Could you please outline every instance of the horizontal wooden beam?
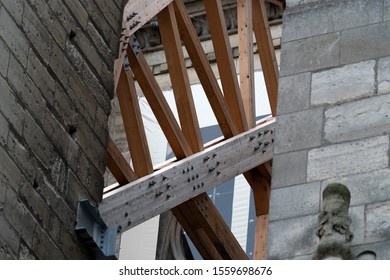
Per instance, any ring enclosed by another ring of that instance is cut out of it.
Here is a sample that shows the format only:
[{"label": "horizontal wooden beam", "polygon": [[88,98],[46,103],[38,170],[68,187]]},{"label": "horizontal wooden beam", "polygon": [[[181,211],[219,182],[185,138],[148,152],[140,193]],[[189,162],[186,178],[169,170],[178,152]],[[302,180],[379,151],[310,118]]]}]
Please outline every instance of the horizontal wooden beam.
[{"label": "horizontal wooden beam", "polygon": [[276,122],[272,119],[266,123],[234,137],[212,147],[175,163],[166,168],[144,177],[104,195],[99,210],[106,223],[110,225],[117,225],[121,230],[126,230],[205,192],[210,189],[234,177],[258,166],[272,159],[273,153],[273,133]]}]

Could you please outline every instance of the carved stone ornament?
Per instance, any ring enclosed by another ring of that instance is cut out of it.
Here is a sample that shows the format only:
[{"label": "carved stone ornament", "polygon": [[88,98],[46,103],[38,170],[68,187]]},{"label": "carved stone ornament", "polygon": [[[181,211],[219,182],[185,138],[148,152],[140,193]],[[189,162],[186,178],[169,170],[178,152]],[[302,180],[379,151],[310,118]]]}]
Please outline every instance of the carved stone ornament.
[{"label": "carved stone ornament", "polygon": [[344,185],[337,183],[327,185],[323,192],[323,209],[318,218],[318,227],[316,234],[319,239],[319,244],[313,258],[318,260],[325,259],[341,259],[348,260],[355,259],[350,249],[350,243],[353,239],[353,235],[349,228],[352,221],[350,216],[348,214],[351,196],[348,188]]}]

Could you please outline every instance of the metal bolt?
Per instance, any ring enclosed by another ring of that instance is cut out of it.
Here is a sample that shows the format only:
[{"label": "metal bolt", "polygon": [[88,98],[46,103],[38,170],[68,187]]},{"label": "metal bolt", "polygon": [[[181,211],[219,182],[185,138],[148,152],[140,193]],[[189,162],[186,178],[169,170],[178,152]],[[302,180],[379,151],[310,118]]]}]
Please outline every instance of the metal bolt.
[{"label": "metal bolt", "polygon": [[255,139],[255,136],[251,135],[253,136],[250,136],[249,140],[252,141]]},{"label": "metal bolt", "polygon": [[255,146],[254,149],[254,151],[256,151],[261,147],[259,146]]},{"label": "metal bolt", "polygon": [[168,189],[172,188],[171,187],[171,185],[169,184],[165,187]]},{"label": "metal bolt", "polygon": [[127,224],[129,225],[127,226],[130,226],[132,222],[131,221],[130,219]]},{"label": "metal bolt", "polygon": [[157,194],[156,192],[156,197],[160,197],[163,193],[164,192],[158,192]]},{"label": "metal bolt", "polygon": [[126,211],[124,216],[127,217],[128,217],[128,211],[127,213]]},{"label": "metal bolt", "polygon": [[171,195],[167,194],[169,195],[166,196],[167,200],[170,199]]},{"label": "metal bolt", "polygon": [[271,131],[267,129],[267,130],[264,131],[264,135],[269,133]]},{"label": "metal bolt", "polygon": [[210,173],[216,169],[212,167],[210,169],[209,167],[209,171],[208,169],[209,173]]},{"label": "metal bolt", "polygon": [[266,149],[263,149],[262,151],[263,155],[266,151]]},{"label": "metal bolt", "polygon": [[258,137],[261,137],[262,135],[262,133],[260,131],[258,134]]},{"label": "metal bolt", "polygon": [[149,181],[149,187],[151,187],[155,185],[157,183],[155,181],[151,181],[150,183]]},{"label": "metal bolt", "polygon": [[218,161],[216,163],[217,167],[218,166],[222,163]]},{"label": "metal bolt", "polygon": [[220,170],[219,172],[218,170],[216,173],[217,176],[221,174]]},{"label": "metal bolt", "polygon": [[166,176],[163,176],[162,180],[163,178],[163,182],[164,181],[168,179]]},{"label": "metal bolt", "polygon": [[209,160],[211,158],[207,156],[205,158],[204,156],[203,162],[205,162]]},{"label": "metal bolt", "polygon": [[214,158],[218,155],[216,153],[213,153],[212,157]]},{"label": "metal bolt", "polygon": [[271,143],[267,141],[265,142],[264,143],[264,147],[266,147]]}]

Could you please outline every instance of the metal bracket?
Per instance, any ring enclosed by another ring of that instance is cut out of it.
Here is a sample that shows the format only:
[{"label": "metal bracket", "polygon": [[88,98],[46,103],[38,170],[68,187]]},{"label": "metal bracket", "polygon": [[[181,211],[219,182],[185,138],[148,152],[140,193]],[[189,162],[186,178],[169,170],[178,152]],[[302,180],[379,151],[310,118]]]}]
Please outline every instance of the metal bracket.
[{"label": "metal bracket", "polygon": [[84,243],[87,246],[97,259],[117,259],[115,255],[116,242],[117,234],[117,228],[108,228],[102,219],[96,207],[95,207],[87,200],[82,200],[78,202],[77,218],[76,223],[75,230],[77,234]]}]

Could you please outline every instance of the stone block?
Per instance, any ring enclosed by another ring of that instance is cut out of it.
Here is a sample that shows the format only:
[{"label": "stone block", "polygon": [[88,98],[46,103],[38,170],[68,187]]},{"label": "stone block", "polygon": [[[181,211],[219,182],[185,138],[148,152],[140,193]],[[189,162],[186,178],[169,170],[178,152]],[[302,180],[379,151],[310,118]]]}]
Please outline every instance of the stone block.
[{"label": "stone block", "polygon": [[390,49],[388,46],[390,39],[390,21],[389,21],[347,30],[342,32],[340,47],[340,63],[347,64],[373,58],[381,57],[390,55]]},{"label": "stone block", "polygon": [[390,214],[389,216],[390,208],[390,202],[388,201],[374,204],[366,205],[366,236],[365,242],[373,242],[386,240],[390,240]]},{"label": "stone block", "polygon": [[3,146],[6,144],[9,131],[8,123],[4,116],[0,113],[0,145],[4,145]]},{"label": "stone block", "polygon": [[349,209],[349,213],[348,213],[352,220],[350,227],[351,232],[354,234],[353,240],[351,241],[351,245],[360,244],[364,243],[365,233],[365,207],[366,206],[362,205],[360,206],[350,207]]},{"label": "stone block", "polygon": [[18,259],[21,260],[36,260],[37,258],[31,250],[25,243],[21,241],[18,255]]},{"label": "stone block", "polygon": [[113,51],[107,44],[104,39],[94,25],[90,22],[89,21],[86,29],[88,34],[97,48],[100,54],[103,58],[105,63],[107,64],[109,69],[112,70],[115,57],[115,53],[118,51],[113,52]]},{"label": "stone block", "polygon": [[371,257],[374,257],[370,254],[374,253],[374,256],[376,260],[389,260],[390,258],[390,241],[382,241],[384,242],[379,242],[364,244],[357,246],[352,246],[351,250],[352,250],[353,254],[358,257],[363,253],[367,253],[371,255]]},{"label": "stone block", "polygon": [[19,25],[21,24],[22,20],[24,5],[25,1],[23,0],[2,0],[2,5],[9,11],[10,15],[14,18],[15,22]]},{"label": "stone block", "polygon": [[10,56],[10,52],[7,47],[3,42],[4,41],[0,40],[0,61],[2,62],[0,65],[0,75],[3,75],[1,76],[6,77],[7,73]]},{"label": "stone block", "polygon": [[0,147],[0,182],[2,183],[2,187],[8,186],[14,188],[12,189],[18,190],[21,181],[22,175],[21,171],[19,170],[17,166],[2,147]]},{"label": "stone block", "polygon": [[277,154],[298,150],[311,148],[320,146],[322,139],[323,117],[323,108],[317,108],[294,113],[278,116],[276,129],[275,130],[275,142],[274,153]]},{"label": "stone block", "polygon": [[33,216],[22,202],[17,196],[14,190],[8,189],[6,195],[6,200],[4,210],[4,216],[9,222],[13,228],[27,244],[28,246],[32,246],[33,242],[35,228],[37,223]]},{"label": "stone block", "polygon": [[312,74],[311,105],[334,104],[345,102],[373,95],[375,90],[375,61],[366,61],[349,65]]},{"label": "stone block", "polygon": [[38,88],[34,84],[26,75],[24,70],[22,67],[13,56],[11,56],[9,68],[7,77],[9,84],[13,87],[14,91],[22,101],[27,108],[30,112],[37,120],[41,125],[43,120],[44,110],[46,106],[46,102],[42,96]]},{"label": "stone block", "polygon": [[77,210],[77,205],[80,200],[85,199],[90,199],[90,195],[87,191],[85,186],[82,184],[73,171],[69,171],[68,174],[66,190],[66,196],[65,198],[67,203],[72,210],[72,211],[76,212]]},{"label": "stone block", "polygon": [[17,258],[7,246],[0,240],[0,259],[3,260],[16,260]]},{"label": "stone block", "polygon": [[55,44],[54,43],[51,51],[52,53],[50,58],[49,69],[57,78],[60,83],[62,84],[63,88],[68,89],[69,79],[69,75],[70,77],[72,70],[73,72],[72,67],[69,61],[64,54],[64,52]]},{"label": "stone block", "polygon": [[281,56],[281,68],[280,75],[281,77],[304,72],[313,71],[336,66],[340,64],[339,58],[340,46],[340,35],[339,31],[334,33],[331,33],[285,43],[283,45]]},{"label": "stone block", "polygon": [[55,153],[54,148],[52,144],[41,128],[30,115],[26,112],[26,120],[24,126],[24,130],[23,134],[28,146],[31,150],[42,163],[45,167],[49,169],[55,158]]},{"label": "stone block", "polygon": [[48,104],[53,105],[54,97],[54,93],[56,89],[56,83],[47,70],[47,69],[40,61],[33,51],[30,51],[29,53],[27,69],[27,73],[31,79],[40,91],[45,99],[48,103]]},{"label": "stone block", "polygon": [[374,0],[370,1],[364,0],[350,0],[346,1],[317,1],[318,5],[311,5],[311,9],[303,9],[293,13],[288,13],[285,19],[283,18],[285,26],[283,33],[283,42],[290,41],[332,32],[340,31],[379,22],[382,21],[382,0]]},{"label": "stone block", "polygon": [[370,204],[385,201],[390,199],[390,170],[386,168],[386,169],[365,173],[361,173],[353,175],[346,176],[324,181],[322,185],[323,188],[330,183],[335,182],[341,183],[348,187],[351,193],[351,206]]},{"label": "stone block", "polygon": [[64,0],[64,4],[65,3],[72,14],[83,28],[86,29],[88,22],[88,15],[84,8],[78,0]]},{"label": "stone block", "polygon": [[386,134],[390,132],[390,94],[373,97],[359,101],[352,102],[331,108],[325,111],[325,124],[324,128],[326,140],[332,142],[340,142],[350,140],[354,140]]},{"label": "stone block", "polygon": [[280,259],[290,259],[297,255],[311,255],[315,250],[318,243],[318,239],[315,233],[317,226],[317,215],[309,215],[300,217],[289,219],[272,222],[269,225],[267,249],[267,259],[271,260]]},{"label": "stone block", "polygon": [[[55,11],[56,15],[56,20],[57,18],[58,23],[64,27],[64,32],[67,36],[66,35],[67,39],[72,29],[74,32],[77,25],[77,22],[75,18],[74,18],[72,14],[64,4],[63,1],[49,0],[50,1],[46,1],[52,10]],[[76,2],[78,1],[74,1],[72,2]],[[66,1],[69,2],[71,1]]]},{"label": "stone block", "polygon": [[65,257],[58,246],[57,246],[43,229],[38,225],[35,227],[33,243],[32,249],[36,255],[39,259],[54,260],[60,260],[65,259]]},{"label": "stone block", "polygon": [[[15,231],[11,225],[4,216],[4,212],[0,212],[0,225],[1,223],[0,232],[0,242],[2,242],[8,249],[12,251],[12,253],[16,255],[18,252],[20,242],[20,238],[19,234]],[[2,187],[2,189],[8,189],[3,187]]]},{"label": "stone block", "polygon": [[37,166],[37,163],[35,159],[31,154],[12,132],[10,132],[8,139],[7,145],[7,149],[8,153],[12,159],[23,173],[31,184],[32,184],[35,177],[35,170]]},{"label": "stone block", "polygon": [[0,111],[10,124],[20,136],[22,134],[24,118],[24,109],[20,106],[13,93],[7,82],[0,75],[0,87],[2,91],[0,95]]},{"label": "stone block", "polygon": [[[378,66],[378,94],[386,94],[390,93],[390,57],[386,57],[386,58],[379,59]],[[389,12],[390,14],[390,9]]]},{"label": "stone block", "polygon": [[98,78],[93,72],[89,65],[86,62],[83,56],[77,49],[75,46],[68,42],[66,45],[65,51],[71,62],[74,68],[78,74],[85,84],[89,91],[94,97],[99,105],[105,112],[108,116],[110,113],[111,107],[109,95],[105,89],[101,84]]},{"label": "stone block", "polygon": [[388,153],[389,149],[389,137],[384,136],[357,141],[333,145],[310,150],[308,154],[308,161],[307,180],[308,182],[339,177],[349,175],[372,171],[388,167],[389,159]]},{"label": "stone block", "polygon": [[306,183],[307,154],[307,150],[301,150],[303,151],[293,152],[287,153],[274,155],[273,159],[272,172],[273,173],[272,180],[272,188],[284,187],[294,185]]},{"label": "stone block", "polygon": [[20,30],[15,22],[8,13],[4,7],[0,7],[0,38],[3,38],[4,42],[19,61],[22,65],[26,65],[27,61],[27,57],[29,49],[29,44],[24,33]]},{"label": "stone block", "polygon": [[61,246],[63,253],[67,259],[76,260],[85,260],[91,257],[89,255],[89,252],[86,251],[85,247],[74,234],[73,230],[71,235],[68,230],[61,230],[61,233],[59,243]]},{"label": "stone block", "polygon": [[114,31],[118,31],[118,27],[121,26],[122,22],[122,16],[123,18],[122,12],[114,3],[112,0],[103,0],[101,1],[97,1],[96,3],[99,8],[103,13],[108,23],[110,24]]},{"label": "stone block", "polygon": [[50,58],[52,46],[53,38],[50,34],[47,29],[42,23],[29,5],[25,3],[22,25],[24,33],[29,39],[40,56],[46,65],[48,64]]},{"label": "stone block", "polygon": [[278,103],[277,112],[278,115],[305,110],[309,108],[310,102],[310,87],[311,73],[303,73],[297,75],[285,77],[281,77],[279,80]]},{"label": "stone block", "polygon": [[[30,1],[32,6],[35,11],[40,11],[36,13],[40,19],[49,32],[50,32],[57,43],[61,48],[64,48],[65,43],[68,37],[65,28],[61,24],[58,19],[64,16],[64,11],[58,8],[57,6],[53,8],[48,5],[51,1],[37,0],[33,0],[35,1]],[[61,3],[61,7],[63,5],[61,1],[56,1],[57,3]],[[71,22],[69,19],[68,21],[70,24]]]},{"label": "stone block", "polygon": [[384,17],[384,21],[389,21],[390,19],[390,0],[384,0],[384,13],[383,11]]},{"label": "stone block", "polygon": [[271,191],[270,202],[270,212],[269,217],[271,221],[286,219],[296,217],[313,214],[318,214],[320,210],[320,196],[321,198],[320,189],[320,182],[312,182],[312,183],[287,187],[283,188],[274,189]]}]

